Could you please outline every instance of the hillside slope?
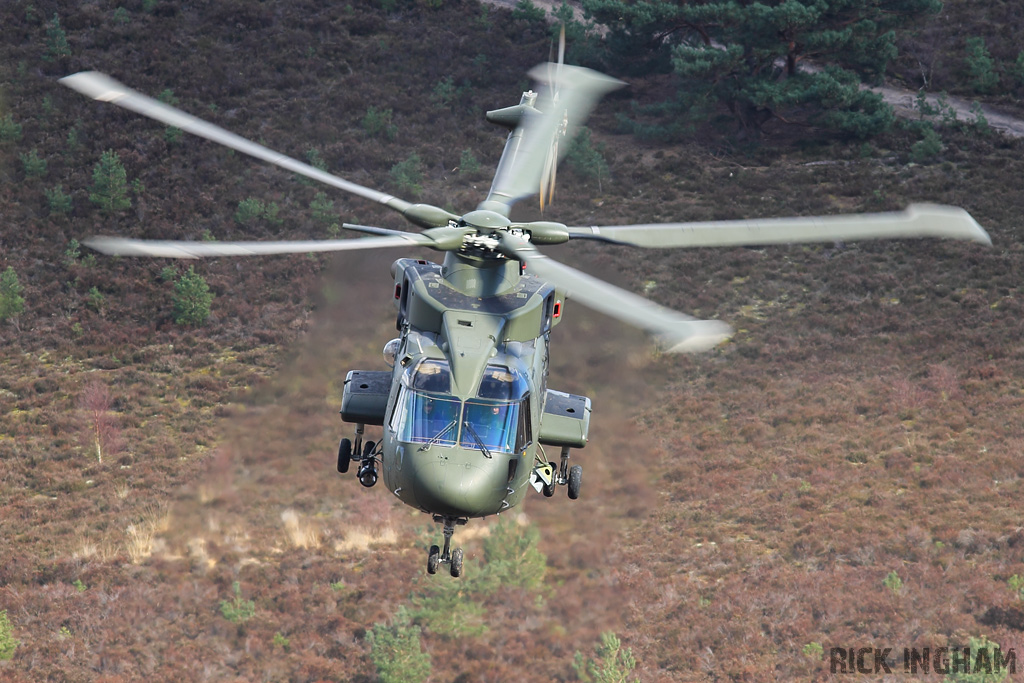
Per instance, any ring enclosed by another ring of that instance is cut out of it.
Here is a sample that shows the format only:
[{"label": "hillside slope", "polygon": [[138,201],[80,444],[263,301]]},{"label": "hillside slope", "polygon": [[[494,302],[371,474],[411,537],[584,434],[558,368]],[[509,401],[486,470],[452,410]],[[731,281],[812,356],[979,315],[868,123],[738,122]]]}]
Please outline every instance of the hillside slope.
[{"label": "hillside slope", "polygon": [[[467,551],[467,582],[423,575],[423,551],[438,532],[427,518],[334,472],[341,384],[348,368],[381,369],[380,349],[393,333],[389,253],[196,263],[216,295],[210,321],[195,330],[174,325],[169,301],[183,264],[94,257],[69,249],[69,241],[100,233],[172,238],[323,237],[331,231],[310,206],[322,188],[68,91],[55,79],[85,68],[102,70],[149,94],[171,93],[181,107],[296,157],[322,159],[330,170],[364,185],[402,192],[390,169],[416,154],[424,200],[464,210],[485,194],[504,134],[482,122],[482,111],[514,103],[528,83],[522,75],[549,51],[546,29],[470,2],[397,6],[225,2],[89,3],[70,11],[57,2],[9,3],[0,10],[0,116],[21,127],[0,143],[0,268],[13,267],[25,289],[26,311],[0,326],[4,351],[0,376],[0,601],[21,644],[0,670],[4,680],[376,680],[366,631],[410,608],[433,664],[432,680],[577,680],[573,653],[591,655],[602,631],[615,631],[632,650],[642,681],[826,679],[829,647],[943,647],[983,635],[1024,657],[1022,612],[1008,580],[1024,573],[1022,514],[1024,364],[1022,143],[969,132],[943,131],[943,149],[926,164],[911,163],[912,136],[899,133],[852,148],[799,131],[779,131],[759,148],[735,150],[721,141],[660,149],[614,134],[613,113],[660,84],[639,82],[603,103],[592,123],[613,175],[599,187],[566,170],[550,218],[580,224],[890,210],[918,200],[964,205],[991,234],[994,248],[931,241],[665,252],[571,245],[549,254],[686,312],[731,322],[738,336],[710,354],[660,357],[642,335],[571,304],[553,339],[552,386],[594,397],[595,413],[582,500],[531,498],[512,528],[479,522],[458,531]],[[471,579],[503,575],[487,540],[525,539],[537,529],[546,572],[539,588],[515,574],[496,590]],[[105,149],[118,152],[133,186],[131,209],[107,217],[89,200],[93,169]],[[364,201],[330,193],[339,220],[404,227]],[[236,220],[239,202],[251,197],[278,205],[277,219]],[[70,54],[47,61],[57,11]],[[73,199],[69,214],[52,209],[56,186]],[[41,174],[22,161],[32,150],[47,163]],[[458,172],[468,149],[482,170]]]}]

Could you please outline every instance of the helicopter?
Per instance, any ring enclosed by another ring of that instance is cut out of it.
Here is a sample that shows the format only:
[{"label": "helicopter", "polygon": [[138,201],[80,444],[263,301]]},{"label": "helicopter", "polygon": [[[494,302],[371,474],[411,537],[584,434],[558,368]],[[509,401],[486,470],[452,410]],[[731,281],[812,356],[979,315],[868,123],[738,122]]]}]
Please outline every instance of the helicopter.
[{"label": "helicopter", "polygon": [[[665,352],[701,352],[717,345],[733,334],[726,322],[694,319],[551,259],[538,248],[579,240],[594,240],[615,246],[654,248],[759,246],[803,242],[834,242],[885,238],[938,237],[992,244],[987,234],[964,209],[916,203],[899,212],[813,217],[611,226],[571,226],[548,220],[517,222],[509,218],[513,204],[536,194],[550,203],[557,167],[571,138],[601,96],[624,84],[592,70],[564,64],[564,42],[557,61],[530,70],[539,88],[522,93],[518,104],[486,112],[486,120],[510,130],[489,191],[473,211],[458,215],[430,204],[414,203],[354,183],[274,151],[133,90],[99,72],[81,72],[61,79],[61,83],[93,99],[109,102],[392,209],[423,231],[415,232],[346,223],[342,227],[371,236],[352,239],[254,242],[194,242],[95,237],[82,243],[105,254],[189,259],[370,249],[424,247],[444,253],[443,263],[414,258],[398,258],[391,267],[397,336],[383,346],[387,370],[352,370],[346,374],[340,419],[355,426],[353,436],[339,441],[337,471],[346,474],[354,463],[360,484],[372,488],[381,476],[388,490],[404,503],[428,514],[442,526],[443,546],[429,546],[426,569],[432,575],[444,564],[453,578],[463,574],[464,551],[451,546],[455,528],[473,519],[501,514],[521,504],[531,489],[550,498],[563,485],[571,500],[581,496],[582,465],[571,463],[571,451],[587,446],[592,407],[591,399],[548,387],[551,330],[563,320],[568,299],[650,332]],[[381,427],[380,441],[364,440],[367,425]],[[548,459],[545,448],[558,449],[557,459]]]}]

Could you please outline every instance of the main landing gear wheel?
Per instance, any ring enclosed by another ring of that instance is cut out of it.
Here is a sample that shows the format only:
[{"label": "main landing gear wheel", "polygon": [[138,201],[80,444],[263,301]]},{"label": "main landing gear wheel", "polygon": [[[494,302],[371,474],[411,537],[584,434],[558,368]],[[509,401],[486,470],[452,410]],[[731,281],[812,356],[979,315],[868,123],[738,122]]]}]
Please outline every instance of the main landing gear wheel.
[{"label": "main landing gear wheel", "polygon": [[461,576],[464,558],[464,553],[462,549],[458,548],[452,553],[450,567],[450,573],[452,577],[457,578]]},{"label": "main landing gear wheel", "polygon": [[443,551],[436,545],[430,546],[428,553],[427,570],[430,575],[436,574],[439,564],[448,564],[451,576],[457,578],[461,576],[463,568],[464,556],[464,551],[460,547],[452,551],[450,545],[455,525],[461,525],[466,524],[468,520],[464,518],[447,517],[439,515],[434,515],[434,522],[443,523],[444,546]]},{"label": "main landing gear wheel", "polygon": [[352,459],[352,444],[351,440],[347,438],[343,438],[340,442],[338,452],[338,456],[337,471],[340,473],[347,473]]},{"label": "main landing gear wheel", "polygon": [[568,497],[573,500],[579,499],[582,475],[582,467],[579,465],[575,465],[570,468],[567,485],[568,493]]}]

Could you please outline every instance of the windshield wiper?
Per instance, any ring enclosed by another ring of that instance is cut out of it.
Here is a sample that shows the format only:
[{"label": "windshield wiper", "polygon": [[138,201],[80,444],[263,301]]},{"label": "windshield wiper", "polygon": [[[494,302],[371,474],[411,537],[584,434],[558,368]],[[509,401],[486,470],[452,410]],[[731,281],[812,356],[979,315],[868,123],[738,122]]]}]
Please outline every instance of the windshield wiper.
[{"label": "windshield wiper", "polygon": [[439,443],[443,436],[451,430],[457,425],[457,419],[453,419],[453,420],[428,441],[419,449],[420,451],[425,450],[431,446]]},{"label": "windshield wiper", "polygon": [[487,447],[468,421],[464,421],[464,426],[469,432],[478,446],[482,451],[485,457],[489,458],[493,457]]}]

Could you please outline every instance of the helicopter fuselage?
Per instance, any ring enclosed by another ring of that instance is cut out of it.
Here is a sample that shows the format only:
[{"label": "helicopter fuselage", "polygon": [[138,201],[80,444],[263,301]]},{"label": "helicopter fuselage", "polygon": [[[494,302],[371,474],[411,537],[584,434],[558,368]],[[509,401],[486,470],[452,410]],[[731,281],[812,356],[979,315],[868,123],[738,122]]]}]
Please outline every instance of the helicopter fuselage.
[{"label": "helicopter fuselage", "polygon": [[590,399],[547,390],[549,331],[561,321],[565,294],[541,279],[522,273],[520,263],[503,258],[450,252],[442,265],[423,260],[399,259],[393,266],[399,337],[384,347],[391,371],[359,371],[348,373],[341,418],[352,423],[381,425],[383,436],[375,448],[386,487],[406,504],[442,518],[466,519],[497,514],[520,504],[533,482],[540,489],[558,475],[542,455],[542,444],[561,448],[563,457],[586,444],[590,412]]}]

